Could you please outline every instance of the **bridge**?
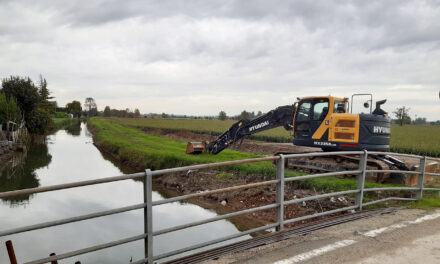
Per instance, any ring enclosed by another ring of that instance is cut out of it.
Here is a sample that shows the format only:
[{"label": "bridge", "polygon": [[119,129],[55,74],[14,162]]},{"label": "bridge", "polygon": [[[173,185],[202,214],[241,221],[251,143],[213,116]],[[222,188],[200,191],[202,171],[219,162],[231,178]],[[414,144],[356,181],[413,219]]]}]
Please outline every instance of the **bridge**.
[{"label": "bridge", "polygon": [[[440,191],[440,188],[429,187],[425,186],[425,176],[440,176],[439,173],[425,171],[426,164],[429,157],[396,153],[391,153],[360,151],[347,151],[343,152],[327,152],[281,155],[250,159],[197,165],[151,171],[149,168],[143,172],[42,187],[0,193],[0,198],[5,198],[66,189],[127,180],[141,179],[144,183],[143,193],[144,197],[143,203],[61,219],[0,231],[0,237],[3,237],[45,228],[49,228],[99,217],[103,217],[139,209],[143,210],[144,216],[144,232],[135,236],[127,237],[101,244],[79,249],[67,249],[63,253],[26,262],[28,264],[46,263],[68,258],[140,240],[144,240],[145,248],[145,258],[133,261],[132,263],[148,263],[169,261],[172,257],[185,252],[200,251],[193,256],[204,256],[192,259],[188,262],[184,258],[172,260],[172,262],[190,263],[215,258],[234,252],[238,249],[243,250],[271,243],[279,242],[293,237],[297,237],[333,225],[346,223],[353,220],[391,212],[396,209],[386,209],[375,211],[364,211],[363,207],[387,201],[416,201],[423,197],[424,192]],[[276,174],[274,179],[266,180],[259,182],[188,194],[157,201],[152,201],[152,183],[153,177],[157,177],[165,174],[251,163],[268,161],[276,163]],[[276,202],[271,204],[225,214],[202,220],[175,226],[159,230],[153,230],[153,217],[152,210],[154,206],[186,200],[221,193],[254,188],[262,186],[275,186],[275,192]],[[161,235],[233,217],[256,212],[275,208],[276,222],[217,239],[178,249],[157,255],[153,254],[154,238]],[[329,156],[336,155],[360,156],[358,169],[314,174],[285,178],[285,163],[290,159],[306,157]],[[297,199],[285,200],[285,187],[287,183],[298,182],[309,179],[334,176],[344,176],[355,175],[357,184],[356,189],[320,194]],[[284,213],[285,206],[343,195],[354,195],[354,203],[341,208],[326,211],[304,216],[286,219]],[[368,155],[386,154],[420,159],[419,171],[383,170],[368,170],[367,165]],[[365,188],[365,180],[366,174],[380,172],[411,174],[417,176],[417,186],[411,187],[387,187]],[[413,193],[412,198],[391,195],[374,201],[364,201],[364,193],[377,191],[397,192],[406,191]],[[218,246],[220,242],[275,229],[273,233],[259,237],[255,237],[229,247]],[[324,222],[318,221],[299,228],[285,228],[292,224],[344,212],[352,212],[347,215],[336,217]],[[335,241],[336,249],[354,245],[357,241],[352,240]],[[12,264],[17,263],[12,242],[7,242],[10,259]],[[206,250],[209,245],[210,249]]]}]

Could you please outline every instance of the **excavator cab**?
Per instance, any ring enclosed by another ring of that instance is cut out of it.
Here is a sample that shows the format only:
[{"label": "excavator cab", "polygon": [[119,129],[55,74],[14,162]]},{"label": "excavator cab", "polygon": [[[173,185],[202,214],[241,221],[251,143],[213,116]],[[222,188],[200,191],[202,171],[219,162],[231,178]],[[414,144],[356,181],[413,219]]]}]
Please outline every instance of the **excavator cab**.
[{"label": "excavator cab", "polygon": [[[297,103],[298,105],[293,124],[293,132],[294,138],[293,143],[300,146],[319,147],[325,150],[331,151],[344,150],[360,150],[365,149],[375,151],[385,151],[389,149],[390,131],[390,119],[385,112],[380,107],[386,100],[376,102],[376,109],[372,112],[372,97],[369,93],[370,99],[364,103],[364,107],[369,108],[369,113],[364,113],[358,114],[348,113],[348,98],[339,98],[330,96],[322,97],[310,97],[299,99]],[[353,99],[352,101],[351,110],[353,107]]]}]

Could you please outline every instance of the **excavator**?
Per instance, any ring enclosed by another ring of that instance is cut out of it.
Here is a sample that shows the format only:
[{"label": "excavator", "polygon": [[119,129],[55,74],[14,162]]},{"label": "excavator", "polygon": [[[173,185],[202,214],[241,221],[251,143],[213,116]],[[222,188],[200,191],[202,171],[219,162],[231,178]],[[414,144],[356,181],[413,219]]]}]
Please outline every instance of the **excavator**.
[{"label": "excavator", "polygon": [[[376,109],[372,110],[373,98],[371,94],[354,94],[351,98],[351,106],[348,98],[344,98],[329,96],[319,96],[299,98],[293,105],[287,105],[279,107],[251,120],[243,119],[235,123],[226,131],[212,141],[194,142],[188,142],[186,152],[188,154],[199,154],[204,152],[212,154],[217,154],[247,136],[278,127],[282,127],[293,134],[293,144],[299,146],[313,147],[320,148],[324,151],[342,151],[351,150],[388,151],[390,147],[390,130],[391,120],[387,112],[380,108],[387,100],[376,101]],[[368,165],[380,169],[396,168],[400,170],[409,170],[405,163],[394,157],[387,155],[369,155]],[[329,171],[340,170],[341,166],[328,161],[326,156],[314,162],[299,160],[289,160],[294,168],[316,168],[311,171]],[[362,106],[367,109],[360,113],[353,113],[353,101],[355,97],[369,98]],[[336,156],[336,163],[341,163],[341,159],[352,164],[342,169],[347,169],[351,166],[357,166],[358,159],[351,156]],[[377,173],[372,180],[378,182],[383,182],[393,175]],[[400,182],[405,181],[400,178]]]},{"label": "excavator", "polygon": [[[249,135],[282,126],[287,130],[293,132],[293,144],[298,146],[317,147],[325,151],[359,150],[380,151],[389,151],[391,120],[388,115],[381,107],[387,100],[377,101],[373,112],[371,104],[373,95],[368,94],[371,99],[364,103],[364,107],[370,108],[369,113],[362,113],[358,114],[348,113],[348,98],[341,98],[330,96],[310,97],[300,98],[292,105],[281,106],[263,115],[251,120],[243,119],[235,123],[226,131],[213,141],[195,142],[188,142],[186,154],[198,154],[204,152],[212,154],[217,154],[229,146]],[[367,94],[357,94],[352,96],[352,102],[354,96],[363,96]]]}]

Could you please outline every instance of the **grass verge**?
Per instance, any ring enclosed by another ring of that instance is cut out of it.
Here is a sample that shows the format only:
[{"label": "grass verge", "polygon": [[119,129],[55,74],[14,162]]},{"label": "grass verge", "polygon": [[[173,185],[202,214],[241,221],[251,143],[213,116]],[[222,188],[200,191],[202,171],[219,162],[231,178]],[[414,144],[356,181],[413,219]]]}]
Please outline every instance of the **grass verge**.
[{"label": "grass verge", "polygon": [[78,119],[74,118],[52,118],[54,126],[55,127],[51,130],[57,130],[62,129],[71,125],[75,124],[79,122]]},{"label": "grass verge", "polygon": [[434,198],[423,198],[415,202],[411,202],[407,203],[407,205],[409,208],[416,209],[429,210],[433,210],[439,208],[440,208],[440,198],[438,197]]},{"label": "grass verge", "polygon": [[[190,165],[255,158],[262,156],[249,154],[231,150],[226,150],[216,155],[204,153],[199,155],[185,155],[186,143],[147,134],[137,129],[120,125],[104,119],[93,118],[88,120],[88,125],[94,136],[97,145],[116,155],[124,162],[130,165],[141,168],[149,168],[153,170]],[[233,171],[246,174],[261,174],[267,176],[274,176],[276,170],[271,162],[260,162],[256,163],[252,163],[228,166],[219,168],[224,170]],[[297,175],[293,173],[292,176]]]}]

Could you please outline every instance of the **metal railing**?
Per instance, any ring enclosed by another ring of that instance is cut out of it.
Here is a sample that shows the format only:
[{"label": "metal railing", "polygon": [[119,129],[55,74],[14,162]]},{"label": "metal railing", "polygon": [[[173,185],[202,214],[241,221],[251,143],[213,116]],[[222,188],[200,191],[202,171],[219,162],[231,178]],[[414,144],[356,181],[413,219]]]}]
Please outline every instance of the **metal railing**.
[{"label": "metal railing", "polygon": [[[112,182],[125,180],[144,179],[144,203],[62,219],[0,231],[0,237],[46,228],[130,211],[144,209],[144,233],[138,235],[56,255],[28,262],[25,264],[34,264],[51,262],[139,240],[145,240],[145,258],[132,263],[148,263],[212,245],[236,238],[274,228],[278,231],[284,230],[285,225],[335,213],[352,210],[361,210],[365,206],[391,200],[412,201],[422,198],[424,190],[440,191],[440,188],[424,188],[424,175],[440,176],[439,173],[425,172],[427,157],[407,154],[359,151],[343,151],[341,152],[326,152],[283,155],[224,162],[196,165],[152,171],[148,168],[145,172],[91,180],[0,193],[0,198],[7,198],[19,195],[25,195]],[[276,179],[260,182],[189,194],[157,201],[152,201],[152,177],[172,173],[211,168],[267,161],[276,161]],[[276,202],[271,204],[220,215],[207,219],[154,231],[152,226],[153,220],[152,207],[160,205],[220,193],[265,186],[276,185]],[[153,255],[153,245],[154,237],[160,235],[212,222],[268,209],[276,209],[276,222],[242,232],[157,255]],[[286,160],[304,157],[330,156],[331,155],[359,155],[359,166],[357,170],[338,171],[286,178],[284,172]],[[357,185],[356,189],[323,194],[285,201],[284,196],[285,183],[317,178],[343,175],[356,175]],[[284,219],[284,207],[288,205],[302,202],[347,194],[355,194],[355,204],[341,208],[290,219]],[[367,160],[369,154],[375,154],[411,157],[420,159],[419,171],[383,170],[367,170]],[[396,187],[364,188],[366,174],[373,172],[387,172],[407,174],[418,174],[417,187]],[[415,198],[390,197],[363,203],[364,192],[385,191],[403,191],[415,191]]]}]

